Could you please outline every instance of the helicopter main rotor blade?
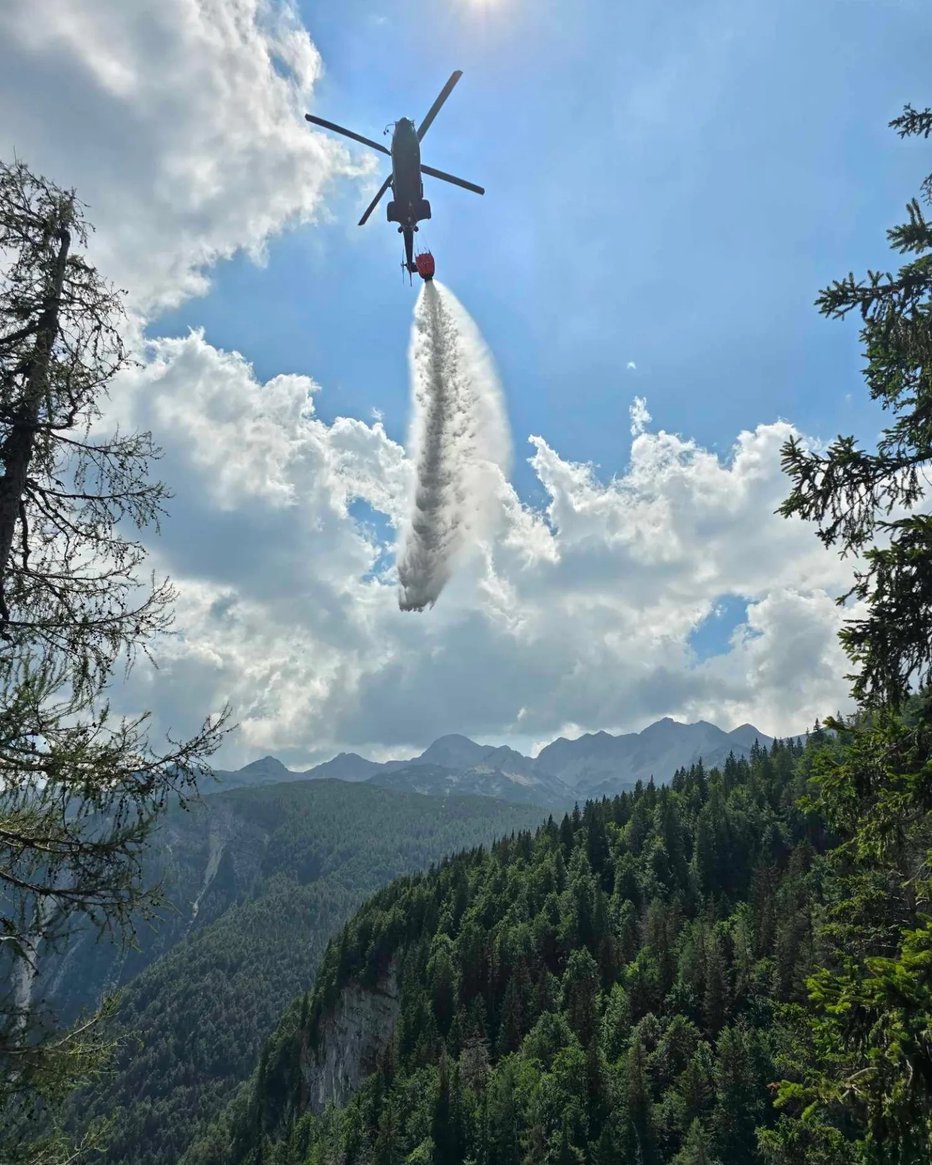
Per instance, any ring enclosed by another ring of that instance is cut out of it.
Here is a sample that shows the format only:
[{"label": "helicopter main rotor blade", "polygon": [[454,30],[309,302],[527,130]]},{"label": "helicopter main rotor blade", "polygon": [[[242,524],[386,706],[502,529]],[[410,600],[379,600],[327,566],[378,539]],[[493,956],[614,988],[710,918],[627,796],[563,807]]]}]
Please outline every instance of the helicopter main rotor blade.
[{"label": "helicopter main rotor blade", "polygon": [[445,181],[481,195],[485,193],[484,188],[470,182],[431,167],[422,164],[421,169],[422,173]]},{"label": "helicopter main rotor blade", "polygon": [[421,141],[444,103],[461,77],[463,72],[456,69],[440,93],[417,130],[417,138]]},{"label": "helicopter main rotor blade", "polygon": [[385,180],[377,193],[363,215],[358,225],[363,227],[390,186],[392,181],[392,175],[389,175]]},{"label": "helicopter main rotor blade", "polygon": [[390,156],[390,151],[384,145],[324,119],[307,113],[304,118],[309,122],[348,137],[360,143],[368,146],[382,153]]}]

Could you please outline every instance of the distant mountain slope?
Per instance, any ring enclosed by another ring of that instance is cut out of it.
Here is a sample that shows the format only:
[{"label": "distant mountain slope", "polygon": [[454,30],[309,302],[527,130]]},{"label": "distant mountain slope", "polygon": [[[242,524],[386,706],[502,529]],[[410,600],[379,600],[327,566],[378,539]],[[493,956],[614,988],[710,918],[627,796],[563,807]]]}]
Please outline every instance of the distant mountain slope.
[{"label": "distant mountain slope", "polygon": [[267,756],[250,763],[238,770],[214,770],[215,781],[205,781],[201,783],[201,794],[208,795],[229,791],[233,789],[261,787],[289,781],[297,781],[306,779],[306,773],[289,770],[280,760],[271,756]]},{"label": "distant mountain slope", "polygon": [[[287,1003],[310,986],[326,941],[369,894],[401,873],[423,869],[447,855],[538,824],[545,816],[541,809],[508,805],[487,797],[435,799],[339,781],[306,781],[218,794],[190,813],[172,812],[156,836],[150,875],[169,874],[172,903],[167,926],[133,963],[114,961],[113,949],[83,939],[60,967],[44,964],[48,986],[72,983],[66,997],[70,1005],[93,999],[95,981],[121,982],[129,965],[137,969],[154,953],[161,954],[125,986],[111,1031],[129,1040],[118,1051],[115,1075],[76,1103],[72,1123],[81,1128],[88,1117],[114,1117],[113,1147],[104,1160],[136,1165],[177,1162],[197,1121],[209,1119],[253,1067],[263,1039],[272,1030]],[[51,989],[51,1002],[62,1002]]]},{"label": "distant mountain slope", "polygon": [[546,776],[527,776],[510,774],[484,763],[472,768],[456,770],[436,765],[419,763],[375,774],[368,783],[395,790],[413,792],[436,797],[465,794],[495,797],[514,803],[540,805],[561,812],[573,801],[573,791],[557,778]]},{"label": "distant mountain slope", "polygon": [[355,753],[341,753],[331,760],[315,767],[305,773],[300,774],[302,778],[315,779],[329,778],[352,782],[365,780],[384,767],[380,763],[369,760]]},{"label": "distant mountain slope", "polygon": [[[378,763],[354,753],[343,753],[305,772],[292,772],[269,756],[235,772],[218,773],[221,783],[206,790],[263,784],[273,781],[333,778],[350,782],[370,781],[385,787],[404,788],[432,795],[447,795],[453,787],[520,803],[533,802],[563,808],[589,796],[612,795],[653,776],[657,783],[668,783],[677,770],[701,760],[709,767],[722,763],[732,751],[736,757],[748,756],[756,741],[766,748],[773,740],[748,723],[728,733],[708,722],[683,724],[666,717],[639,732],[615,736],[603,731],[572,739],[561,738],[546,746],[535,760],[505,746],[481,745],[458,733],[440,737],[416,758]],[[434,775],[417,780],[409,770],[419,766],[430,768]],[[404,772],[406,776],[386,781],[385,776]],[[540,789],[529,797],[528,789]]]},{"label": "distant mountain slope", "polygon": [[603,732],[588,734],[574,740],[561,738],[544,748],[536,759],[536,768],[557,776],[580,793],[611,794],[653,776],[658,782],[667,783],[677,770],[702,760],[707,767],[722,764],[731,751],[738,757],[749,755],[756,739],[762,746],[770,746],[772,739],[748,724],[728,733],[707,722],[684,724],[665,717],[640,732],[616,736]]},{"label": "distant mountain slope", "polygon": [[479,745],[463,735],[447,735],[436,740],[412,763],[437,765],[452,769],[467,769],[482,762],[493,749],[489,746]]}]

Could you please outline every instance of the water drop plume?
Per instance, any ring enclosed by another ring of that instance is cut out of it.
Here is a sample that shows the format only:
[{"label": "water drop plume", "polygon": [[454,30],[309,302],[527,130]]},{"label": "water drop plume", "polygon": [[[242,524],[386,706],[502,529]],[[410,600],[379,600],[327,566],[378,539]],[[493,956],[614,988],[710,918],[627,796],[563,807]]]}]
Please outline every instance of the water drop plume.
[{"label": "water drop plume", "polygon": [[399,603],[403,610],[421,611],[436,602],[460,554],[489,534],[497,512],[502,485],[508,470],[510,443],[499,381],[491,355],[473,320],[450,290],[433,280],[423,285],[416,304],[409,353],[413,413],[408,447],[417,472],[409,520],[404,532],[398,566],[400,588]]}]

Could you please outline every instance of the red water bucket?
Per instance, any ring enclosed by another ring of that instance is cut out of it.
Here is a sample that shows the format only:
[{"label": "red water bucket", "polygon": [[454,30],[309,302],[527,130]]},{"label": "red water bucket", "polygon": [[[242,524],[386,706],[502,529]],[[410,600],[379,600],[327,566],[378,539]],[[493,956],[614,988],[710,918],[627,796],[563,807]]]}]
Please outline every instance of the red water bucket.
[{"label": "red water bucket", "polygon": [[431,252],[427,251],[418,254],[415,258],[415,264],[419,275],[426,281],[428,281],[433,278],[435,271],[435,264]]}]

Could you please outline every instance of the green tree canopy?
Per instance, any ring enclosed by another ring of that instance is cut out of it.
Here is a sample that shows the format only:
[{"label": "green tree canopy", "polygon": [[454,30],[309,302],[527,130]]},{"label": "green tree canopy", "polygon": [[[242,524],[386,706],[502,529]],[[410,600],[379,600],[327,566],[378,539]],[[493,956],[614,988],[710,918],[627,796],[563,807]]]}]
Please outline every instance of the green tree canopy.
[{"label": "green tree canopy", "polygon": [[[918,198],[907,205],[907,221],[888,231],[889,243],[898,254],[912,256],[895,274],[869,270],[865,279],[849,274],[822,291],[817,302],[821,313],[836,320],[856,311],[861,316],[861,338],[867,363],[864,373],[870,395],[892,417],[872,453],[860,447],[853,436],[839,436],[824,453],[807,449],[794,437],[784,447],[782,464],[795,485],[780,512],[816,521],[822,543],[864,556],[851,591],[838,601],[854,599],[866,605],[865,613],[849,620],[840,637],[856,669],[852,677],[856,698],[874,704],[899,704],[909,691],[927,681],[932,660],[932,515],[929,511],[928,471],[932,463],[932,225]],[[932,109],[908,109],[890,124],[903,136],[932,135]],[[932,206],[932,173],[923,184],[923,202]]]}]

